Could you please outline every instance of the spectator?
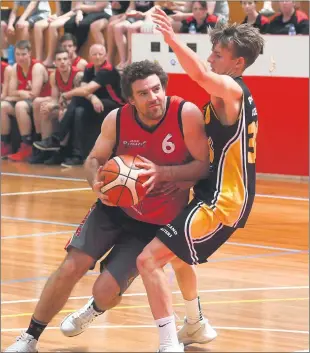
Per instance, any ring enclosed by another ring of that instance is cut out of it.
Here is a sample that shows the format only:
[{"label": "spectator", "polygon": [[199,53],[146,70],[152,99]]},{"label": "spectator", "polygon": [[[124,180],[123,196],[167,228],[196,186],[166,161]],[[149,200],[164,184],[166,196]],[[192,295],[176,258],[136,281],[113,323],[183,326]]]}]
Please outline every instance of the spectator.
[{"label": "spectator", "polygon": [[77,55],[77,43],[76,39],[73,35],[69,33],[66,33],[60,38],[59,43],[69,54],[69,58],[72,66],[77,68],[80,71],[84,71],[87,65],[87,61],[80,56]]},{"label": "spectator", "polygon": [[90,47],[90,63],[85,70],[83,80],[81,87],[72,90],[61,95],[60,104],[65,103],[67,100],[72,99],[60,124],[60,128],[58,133],[54,133],[50,138],[45,139],[40,142],[34,142],[34,146],[39,149],[45,151],[55,151],[60,150],[60,143],[71,130],[74,124],[78,138],[79,145],[75,145],[73,157],[61,165],[65,166],[69,166],[82,164],[92,147],[100,132],[100,128],[103,120],[108,113],[114,109],[118,108],[124,104],[124,102],[121,96],[120,77],[118,72],[106,59],[106,51],[104,46],[97,44]]},{"label": "spectator", "polygon": [[[33,104],[34,108],[34,120],[37,136],[41,135],[43,139],[48,138],[53,132],[53,128],[55,121],[60,121],[64,114],[65,110],[59,103],[60,94],[70,91],[74,88],[79,87],[82,79],[83,73],[71,65],[71,63],[68,52],[61,47],[55,52],[55,60],[56,70],[50,75],[51,97],[44,101],[39,97],[35,99]],[[35,164],[44,162],[46,165],[59,164],[64,161],[65,147],[61,148],[61,153],[56,153],[51,156],[48,153],[35,149],[37,151],[32,157],[29,162]],[[61,146],[65,146],[68,139],[64,140]]]},{"label": "spectator", "polygon": [[268,29],[269,21],[269,19],[256,11],[256,1],[241,1],[241,4],[246,16],[243,22],[241,23],[247,23],[251,25],[256,28],[258,28],[261,33],[266,33]]},{"label": "spectator", "polygon": [[118,23],[114,26],[114,31],[115,39],[120,59],[120,61],[116,68],[121,72],[131,61],[131,42],[132,34],[140,32],[141,27],[145,20],[151,20],[151,14],[153,11],[154,5],[154,1],[134,1],[134,10],[126,13],[126,19]]},{"label": "spectator", "polygon": [[[15,1],[6,26],[1,23],[1,36],[4,40],[3,47],[5,50],[8,46],[7,35],[15,35],[15,31],[19,33],[16,33],[21,40],[29,40],[29,29],[33,28],[37,22],[43,19],[47,19],[51,13],[50,6],[47,0],[37,1],[38,0],[32,1],[23,0],[21,1]],[[21,16],[17,19],[17,11],[21,6],[24,10]]]},{"label": "spectator", "polygon": [[229,6],[228,1],[206,1],[207,5],[207,10],[210,15],[214,14],[214,15],[218,17],[218,20],[225,23],[228,22],[229,18]]},{"label": "spectator", "polygon": [[104,19],[109,20],[112,14],[111,6],[108,1],[84,1],[82,2],[77,2],[75,7],[76,15],[68,20],[64,26],[66,33],[70,33],[74,35],[77,39],[77,51],[79,51],[82,46],[86,41],[88,36],[91,24],[95,21],[100,19]]},{"label": "spectator", "polygon": [[39,21],[35,23],[34,29],[35,51],[35,56],[37,60],[42,61],[43,59],[44,35],[44,31],[48,29],[48,36],[47,49],[48,53],[47,58],[43,63],[44,65],[48,67],[52,66],[52,59],[54,56],[54,52],[56,48],[58,37],[58,28],[63,26],[74,14],[72,7],[72,1],[56,1],[56,14],[50,15],[49,17]]},{"label": "spectator", "polygon": [[280,14],[276,15],[274,19],[270,23],[268,30],[268,33],[273,34],[289,34],[289,31],[292,25],[294,27],[296,34],[309,34],[309,20],[307,15],[303,12],[295,9],[295,1],[279,1],[280,10]]},{"label": "spectator", "polygon": [[207,33],[208,29],[208,27],[210,27],[214,28],[217,21],[217,17],[214,15],[209,15],[207,11],[207,6],[206,1],[195,1],[194,0],[192,9],[193,15],[193,16],[188,17],[186,20],[182,21],[182,26],[180,32],[183,33],[189,33],[192,26],[194,26],[196,34],[197,33]]},{"label": "spectator", "polygon": [[1,61],[1,101],[3,101],[8,95],[8,89],[10,77],[12,71],[12,67],[5,62],[3,61]]},{"label": "spectator", "polygon": [[[15,50],[16,63],[13,67],[10,79],[8,95],[1,105],[1,153],[2,157],[7,157],[13,161],[24,161],[28,159],[32,152],[32,124],[31,120],[32,108],[32,103],[33,99],[41,95],[48,82],[48,73],[45,67],[31,58],[31,46],[29,41],[18,41]],[[10,116],[16,116],[17,121],[22,143],[17,153],[11,154],[10,136],[11,130]]]},{"label": "spectator", "polygon": [[90,28],[92,36],[93,36],[95,43],[104,45],[105,43],[103,32],[107,26],[107,60],[111,63],[113,63],[114,59],[115,52],[116,46],[114,32],[114,28],[116,24],[125,20],[126,18],[126,13],[134,9],[133,1],[111,1],[112,12],[113,16],[109,20],[103,19],[98,20],[92,23]]}]

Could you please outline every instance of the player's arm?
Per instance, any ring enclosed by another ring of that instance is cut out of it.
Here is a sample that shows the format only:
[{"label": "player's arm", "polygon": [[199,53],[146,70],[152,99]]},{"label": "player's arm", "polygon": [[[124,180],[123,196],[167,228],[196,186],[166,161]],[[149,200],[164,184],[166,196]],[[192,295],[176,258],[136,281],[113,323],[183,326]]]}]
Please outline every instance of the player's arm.
[{"label": "player's arm", "polygon": [[44,80],[47,73],[45,68],[42,64],[38,63],[37,63],[33,66],[32,71],[32,83],[31,81],[32,87],[31,92],[33,96],[33,98],[39,97],[40,94],[44,84]]},{"label": "player's arm", "polygon": [[[149,177],[148,181],[144,183],[144,187],[146,187],[149,193],[157,184],[163,182],[178,182],[191,181],[193,186],[194,181],[204,178],[208,175],[209,165],[209,148],[207,136],[205,132],[205,126],[202,113],[197,106],[187,101],[182,108],[182,120],[184,139],[187,148],[193,160],[187,164],[170,166],[158,166],[145,158],[141,157],[144,163],[136,163],[137,167],[144,169],[144,171],[140,172],[140,175]],[[190,187],[192,185],[186,184]]]},{"label": "player's arm", "polygon": [[11,66],[7,66],[4,71],[4,78],[1,93],[1,100],[5,99],[8,95],[8,89],[9,85],[10,77],[12,71],[12,67]]},{"label": "player's arm", "polygon": [[81,85],[81,87],[75,88],[69,91],[62,94],[62,95],[66,100],[70,100],[72,97],[76,96],[87,97],[87,98],[100,88],[101,86],[100,84],[94,81],[91,81],[91,82]]},{"label": "player's arm", "polygon": [[78,70],[84,71],[86,67],[88,64],[88,63],[85,59],[81,59],[78,63],[76,67],[77,67]]},{"label": "player's arm", "polygon": [[86,177],[89,184],[97,194],[101,201],[108,204],[106,195],[102,195],[100,191],[104,183],[98,181],[98,175],[100,172],[101,168],[108,160],[112,154],[114,147],[116,143],[116,118],[118,109],[115,109],[107,115],[102,124],[101,128],[101,132],[97,139],[95,144],[92,150],[86,160],[84,165],[86,173]]},{"label": "player's arm", "polygon": [[[8,100],[13,101],[19,101],[23,99],[30,98],[30,93],[24,90],[18,90],[18,86],[17,69],[17,64],[14,64],[12,68],[8,89]],[[26,96],[28,95],[29,97]]]},{"label": "player's arm", "polygon": [[80,72],[76,73],[76,74],[73,80],[73,84],[74,88],[76,88],[80,87],[82,82],[83,76],[83,72]]},{"label": "player's arm", "polygon": [[55,70],[50,76],[50,80],[49,78],[51,88],[51,92],[52,102],[56,104],[58,104],[58,101],[60,94],[58,87],[56,83],[56,77]]}]

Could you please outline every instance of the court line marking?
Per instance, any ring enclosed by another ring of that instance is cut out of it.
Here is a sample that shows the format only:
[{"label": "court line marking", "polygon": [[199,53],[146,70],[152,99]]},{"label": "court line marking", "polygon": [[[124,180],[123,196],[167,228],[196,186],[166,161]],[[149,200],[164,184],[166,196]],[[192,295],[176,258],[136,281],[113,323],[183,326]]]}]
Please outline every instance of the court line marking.
[{"label": "court line marking", "polygon": [[[42,220],[31,219],[27,218],[15,217],[5,216],[1,216],[2,219],[12,220],[29,222],[32,223],[38,223],[49,224],[60,225],[76,227],[80,225],[79,224],[71,223],[58,222]],[[237,246],[241,246],[248,247],[266,249],[284,251],[288,251],[295,252],[304,251],[304,249],[294,249],[275,247],[271,246],[267,246],[256,244],[243,243],[235,242],[229,242],[229,241],[225,243],[227,244]]]},{"label": "court line marking", "polygon": [[75,231],[73,230],[71,231],[61,231],[36,233],[32,234],[21,235],[5,236],[1,236],[1,241],[7,239],[18,239],[23,238],[38,237],[42,237],[52,235],[56,235],[73,233]]},{"label": "court line marking", "polygon": [[[309,286],[285,286],[283,287],[264,287],[236,288],[230,289],[232,288],[224,289],[215,289],[199,290],[199,293],[209,293],[232,292],[237,292],[258,291],[281,290],[307,289],[309,289]],[[38,302],[39,298],[35,298],[33,299],[15,300],[1,301],[1,305],[6,304],[28,303],[33,302]],[[123,298],[124,297],[147,296],[146,292],[140,292],[136,293],[127,293],[123,294]],[[85,299],[89,300],[90,296],[75,296],[73,297],[69,297],[68,300],[78,300]],[[172,294],[181,294],[181,291],[172,291]]]},{"label": "court line marking", "polygon": [[[215,301],[201,302],[200,304],[204,305],[221,304],[231,304],[254,303],[276,302],[289,301],[298,301],[309,300],[309,297],[302,297],[300,298],[280,298],[258,299],[239,300],[221,301]],[[144,305],[135,305],[117,306],[109,310],[121,310],[140,309],[149,308],[148,304]],[[14,314],[7,314],[1,315],[1,318],[10,318],[21,317],[32,316],[33,312],[29,313],[25,311],[24,313]],[[76,311],[76,309],[65,309],[67,310],[62,310],[57,314],[64,313],[68,314]],[[173,303],[172,305],[177,307],[186,305],[183,303]]]},{"label": "court line marking", "polygon": [[4,219],[18,221],[23,221],[31,223],[35,223],[50,224],[64,226],[76,227],[80,225],[79,224],[73,223],[58,222],[52,221],[39,220],[26,218],[17,217],[3,216],[1,214],[1,219]]},{"label": "court line marking", "polygon": [[[35,178],[44,179],[57,180],[76,181],[87,182],[87,180],[85,179],[79,178],[63,177],[55,176],[51,176],[32,174],[27,174],[11,173],[5,172],[1,175],[8,176],[13,176],[22,177]],[[297,197],[281,195],[260,194],[256,194],[255,196],[258,197],[276,199],[291,200],[300,201],[304,201],[309,202],[309,198]]]},{"label": "court line marking", "polygon": [[56,193],[69,192],[86,191],[93,190],[89,187],[85,188],[75,188],[57,189],[52,189],[40,190],[24,192],[6,193],[1,194],[1,196],[20,196],[24,195],[43,194]]},{"label": "court line marking", "polygon": [[[305,334],[309,334],[309,331],[299,330],[278,329],[270,328],[265,328],[243,327],[235,327],[213,326],[213,328],[221,330],[233,330],[256,331],[269,332],[290,333]],[[112,326],[106,325],[92,325],[87,328],[90,329],[118,329],[122,328],[124,329],[147,328],[156,328],[156,325],[110,325]],[[1,329],[1,332],[14,332],[26,330],[28,328],[13,328],[9,329]],[[44,329],[47,330],[59,330],[59,326],[48,326]],[[308,352],[307,350],[304,352]]]},{"label": "court line marking", "polygon": [[[265,254],[259,254],[244,256],[238,256],[227,258],[214,259],[214,260],[210,259],[209,262],[212,263],[216,263],[232,261],[237,261],[245,259],[256,259],[260,258],[273,257],[289,255],[303,254],[309,253],[309,251],[307,250],[301,250],[297,252],[296,251],[290,252],[281,252]],[[0,281],[1,286],[2,285],[8,285],[16,283],[23,283],[35,281],[46,280],[50,277],[46,276],[43,276],[41,277],[23,278]],[[84,275],[87,276],[98,275],[101,273],[97,272],[88,272]],[[174,274],[175,273],[171,272],[173,274],[170,280],[171,282],[174,275]]]}]

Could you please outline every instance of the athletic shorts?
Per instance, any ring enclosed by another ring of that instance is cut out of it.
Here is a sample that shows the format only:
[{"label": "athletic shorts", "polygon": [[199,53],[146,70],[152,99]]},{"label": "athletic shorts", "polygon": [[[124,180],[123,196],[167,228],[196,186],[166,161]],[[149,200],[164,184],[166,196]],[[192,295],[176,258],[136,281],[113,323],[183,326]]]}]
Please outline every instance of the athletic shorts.
[{"label": "athletic shorts", "polygon": [[[22,100],[27,103],[29,110],[29,114],[32,115],[33,109],[33,100],[29,99],[24,99],[26,100]],[[17,105],[17,101],[2,100],[4,101],[2,102],[8,102],[15,110],[16,103]]]},{"label": "athletic shorts", "polygon": [[171,223],[160,228],[156,235],[175,255],[187,263],[192,265],[207,262],[208,258],[223,244],[229,239],[236,229],[225,225],[217,218],[210,207],[200,200],[194,198],[186,207]]},{"label": "athletic shorts", "polygon": [[136,259],[143,249],[155,236],[160,227],[159,225],[150,224],[138,221],[129,217],[118,207],[110,207],[103,204],[98,200],[91,208],[64,249],[68,251],[72,248],[78,249],[92,257],[94,260],[94,264],[110,250],[112,250],[101,263],[101,270],[107,269],[118,283],[122,293],[127,289],[132,282],[139,274],[136,265]]}]

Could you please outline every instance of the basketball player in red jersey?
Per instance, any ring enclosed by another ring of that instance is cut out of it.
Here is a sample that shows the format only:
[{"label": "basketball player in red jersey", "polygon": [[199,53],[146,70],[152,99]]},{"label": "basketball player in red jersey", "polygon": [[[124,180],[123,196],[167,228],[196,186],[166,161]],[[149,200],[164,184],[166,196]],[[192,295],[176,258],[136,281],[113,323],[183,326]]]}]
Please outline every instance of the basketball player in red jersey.
[{"label": "basketball player in red jersey", "polygon": [[[188,180],[193,184],[207,173],[209,164],[209,154],[208,141],[205,133],[203,117],[198,107],[177,97],[166,97],[165,90],[167,83],[167,76],[160,65],[147,61],[133,63],[125,69],[122,78],[122,87],[124,96],[130,102],[124,106],[109,113],[103,122],[101,132],[92,151],[85,162],[86,175],[89,183],[97,195],[99,199],[91,208],[66,247],[68,253],[64,261],[47,282],[30,323],[29,327],[7,351],[21,352],[36,351],[37,340],[46,326],[64,305],[78,280],[113,246],[112,250],[103,262],[103,271],[97,279],[93,287],[94,298],[75,315],[71,315],[62,322],[62,331],[70,337],[82,332],[95,317],[119,303],[122,294],[138,274],[136,263],[137,256],[154,236],[161,226],[172,221],[187,204],[189,195],[189,189],[171,188],[168,193],[163,190],[172,182]],[[172,165],[171,169],[176,177],[162,179],[162,184],[144,199],[142,204],[130,208],[110,207],[108,198],[100,192],[103,183],[98,181],[98,168],[105,164],[111,156],[120,154],[141,155],[153,160],[160,166]],[[186,165],[190,166],[191,173],[185,173]]]},{"label": "basketball player in red jersey", "polygon": [[[257,29],[247,24],[219,25],[209,33],[212,44],[212,52],[208,59],[211,69],[207,69],[205,63],[175,35],[167,15],[157,7],[153,19],[168,45],[172,48],[185,72],[211,95],[211,102],[205,106],[205,121],[210,150],[210,168],[208,178],[199,181],[194,188],[194,198],[175,220],[159,230],[154,238],[137,258],[137,266],[144,283],[153,315],[159,330],[160,342],[160,351],[165,352],[183,351],[183,346],[177,342],[191,343],[192,339],[200,335],[200,331],[203,326],[200,313],[199,300],[195,283],[191,287],[193,296],[188,301],[187,326],[177,333],[173,315],[172,298],[166,278],[162,268],[167,263],[178,258],[184,271],[191,265],[203,263],[239,228],[244,227],[252,207],[255,194],[255,170],[257,119],[257,111],[252,95],[242,79],[242,75],[245,69],[255,62],[263,47],[264,41]],[[152,177],[144,184],[150,188],[167,175],[173,174],[169,167],[162,168],[149,161],[136,165],[148,170],[139,174]]]},{"label": "basketball player in red jersey", "polygon": [[77,55],[77,42],[75,37],[70,33],[66,33],[60,38],[59,42],[62,47],[66,50],[68,51],[70,60],[71,60],[71,65],[77,68],[78,70],[83,71],[86,67],[88,63],[87,61],[80,56]]},{"label": "basketball player in red jersey", "polygon": [[9,81],[10,75],[12,71],[12,67],[10,65],[3,61],[1,61],[1,100],[4,100],[8,95],[8,91]]},{"label": "basketball player in red jersey", "polygon": [[[2,148],[1,153],[2,157],[7,157],[13,161],[25,161],[30,157],[32,150],[32,124],[31,119],[33,99],[41,95],[48,86],[48,73],[46,69],[42,64],[31,58],[31,45],[29,41],[24,40],[17,42],[15,50],[16,63],[13,67],[9,87],[9,94],[1,105],[1,134]],[[11,154],[10,136],[11,128],[10,115],[16,116],[18,126],[22,141],[20,148],[17,153]]]},{"label": "basketball player in red jersey", "polygon": [[[62,93],[67,92],[77,87],[79,87],[83,76],[83,73],[74,66],[72,66],[69,57],[69,53],[63,48],[61,47],[55,51],[55,60],[56,70],[52,72],[49,79],[51,88],[51,97],[45,98],[37,97],[33,103],[33,112],[35,129],[37,134],[40,134],[43,139],[49,137],[53,131],[53,122],[56,118],[59,122],[62,118],[65,111],[64,107],[59,105],[59,99]],[[29,162],[33,164],[47,162],[44,164],[59,164],[62,162],[60,154],[55,154],[50,158],[49,154],[43,152],[35,149],[29,161]]]}]

